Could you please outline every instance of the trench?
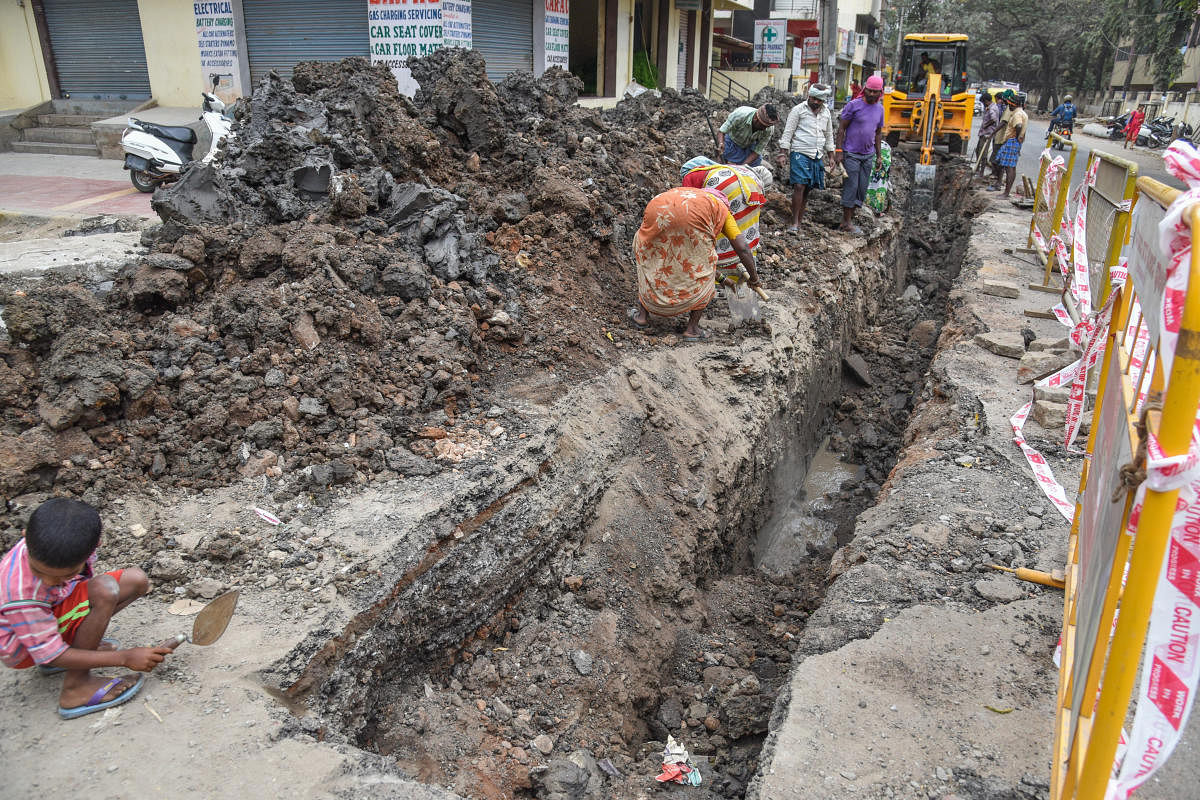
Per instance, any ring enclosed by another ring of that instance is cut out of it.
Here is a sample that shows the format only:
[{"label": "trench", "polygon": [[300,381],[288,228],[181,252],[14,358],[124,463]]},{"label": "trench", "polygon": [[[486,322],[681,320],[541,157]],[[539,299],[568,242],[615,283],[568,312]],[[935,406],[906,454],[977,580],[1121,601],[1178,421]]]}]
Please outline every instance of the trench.
[{"label": "trench", "polygon": [[[862,319],[847,315],[835,322],[830,352],[821,354],[770,419],[753,420],[756,438],[742,457],[730,458],[723,493],[710,497],[687,481],[706,467],[688,459],[653,402],[620,431],[620,465],[598,456],[568,496],[535,499],[553,456],[541,462],[536,474],[506,487],[467,533],[466,545],[502,536],[517,574],[445,587],[436,566],[458,539],[436,541],[376,604],[289,673],[288,700],[306,700],[318,720],[304,727],[377,754],[404,774],[470,798],[632,798],[653,784],[668,735],[687,746],[705,781],[691,797],[743,799],[757,770],[773,707],[789,676],[797,636],[823,599],[831,557],[853,537],[855,517],[874,503],[901,451],[907,418],[921,401],[929,363],[970,233],[969,174],[957,161],[943,162],[936,197],[914,199],[901,184],[896,199],[906,205],[904,220],[880,255],[886,292]],[[512,526],[517,512],[539,523],[519,533]],[[657,376],[670,390],[672,372]]]}]

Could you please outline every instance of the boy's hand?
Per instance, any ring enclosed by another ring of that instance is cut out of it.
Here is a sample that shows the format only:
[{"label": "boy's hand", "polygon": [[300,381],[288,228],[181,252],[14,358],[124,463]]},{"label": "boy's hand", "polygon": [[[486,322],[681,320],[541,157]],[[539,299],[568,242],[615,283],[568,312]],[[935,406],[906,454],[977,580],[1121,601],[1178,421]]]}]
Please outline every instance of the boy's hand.
[{"label": "boy's hand", "polygon": [[162,663],[166,655],[171,654],[172,649],[162,646],[134,648],[122,651],[123,655],[123,666],[135,671],[148,672],[154,669],[158,664]]}]

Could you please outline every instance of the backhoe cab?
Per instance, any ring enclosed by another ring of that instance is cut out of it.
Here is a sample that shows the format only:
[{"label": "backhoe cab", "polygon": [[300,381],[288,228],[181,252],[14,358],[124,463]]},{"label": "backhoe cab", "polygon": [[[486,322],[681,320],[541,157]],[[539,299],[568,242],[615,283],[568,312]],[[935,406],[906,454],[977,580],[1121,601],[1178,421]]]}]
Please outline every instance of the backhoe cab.
[{"label": "backhoe cab", "polygon": [[921,164],[930,164],[934,144],[946,143],[950,153],[962,153],[970,137],[975,97],[966,91],[968,37],[963,34],[918,34],[905,36],[893,87],[884,93],[884,136],[893,148],[901,141],[915,141],[921,144]]}]

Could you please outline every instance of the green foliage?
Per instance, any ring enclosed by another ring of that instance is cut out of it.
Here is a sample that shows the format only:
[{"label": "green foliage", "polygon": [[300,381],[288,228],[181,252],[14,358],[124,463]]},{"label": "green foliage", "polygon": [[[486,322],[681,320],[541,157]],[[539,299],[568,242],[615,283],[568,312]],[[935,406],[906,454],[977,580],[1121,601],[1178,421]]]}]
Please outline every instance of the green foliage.
[{"label": "green foliage", "polygon": [[650,61],[649,54],[645,51],[636,51],[633,58],[633,77],[636,82],[647,88],[653,89],[659,86],[659,79],[657,67]]},{"label": "green foliage", "polygon": [[1138,52],[1150,55],[1157,83],[1167,87],[1178,77],[1184,63],[1178,49],[1189,32],[1199,0],[980,0],[898,0],[889,6],[887,25],[891,43],[887,51],[890,61],[896,53],[897,25],[903,15],[903,34],[919,32],[967,33],[970,37],[969,72],[971,81],[1002,80],[1019,82],[1025,89],[1041,90],[1045,104],[1068,91],[1107,89],[1112,74],[1117,42],[1134,35]]}]

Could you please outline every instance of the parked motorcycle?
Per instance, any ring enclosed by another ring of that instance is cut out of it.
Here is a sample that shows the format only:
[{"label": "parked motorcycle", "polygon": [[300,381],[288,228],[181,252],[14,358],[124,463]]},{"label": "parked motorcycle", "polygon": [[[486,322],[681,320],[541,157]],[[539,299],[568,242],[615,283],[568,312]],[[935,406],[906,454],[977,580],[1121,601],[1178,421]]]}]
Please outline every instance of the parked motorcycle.
[{"label": "parked motorcycle", "polygon": [[1174,125],[1174,117],[1159,117],[1143,125],[1136,140],[1136,145],[1155,149],[1166,146],[1172,140]]},{"label": "parked motorcycle", "polygon": [[[190,126],[164,126],[131,117],[121,139],[122,147],[125,153],[125,168],[129,170],[132,184],[139,191],[149,193],[160,185],[178,179],[184,164],[195,160],[194,148],[198,140],[196,131]],[[210,136],[207,150],[198,160],[208,162],[215,156],[222,139],[229,136],[233,120],[224,114],[225,104],[213,94],[204,92],[200,120]]]},{"label": "parked motorcycle", "polygon": [[1128,123],[1129,115],[1128,112],[1119,116],[1100,121],[1108,127],[1108,135],[1110,139],[1118,140],[1124,138],[1124,129]]},{"label": "parked motorcycle", "polygon": [[1197,131],[1194,127],[1184,121],[1175,132],[1175,140],[1186,140],[1190,142],[1194,141],[1197,135]]}]

